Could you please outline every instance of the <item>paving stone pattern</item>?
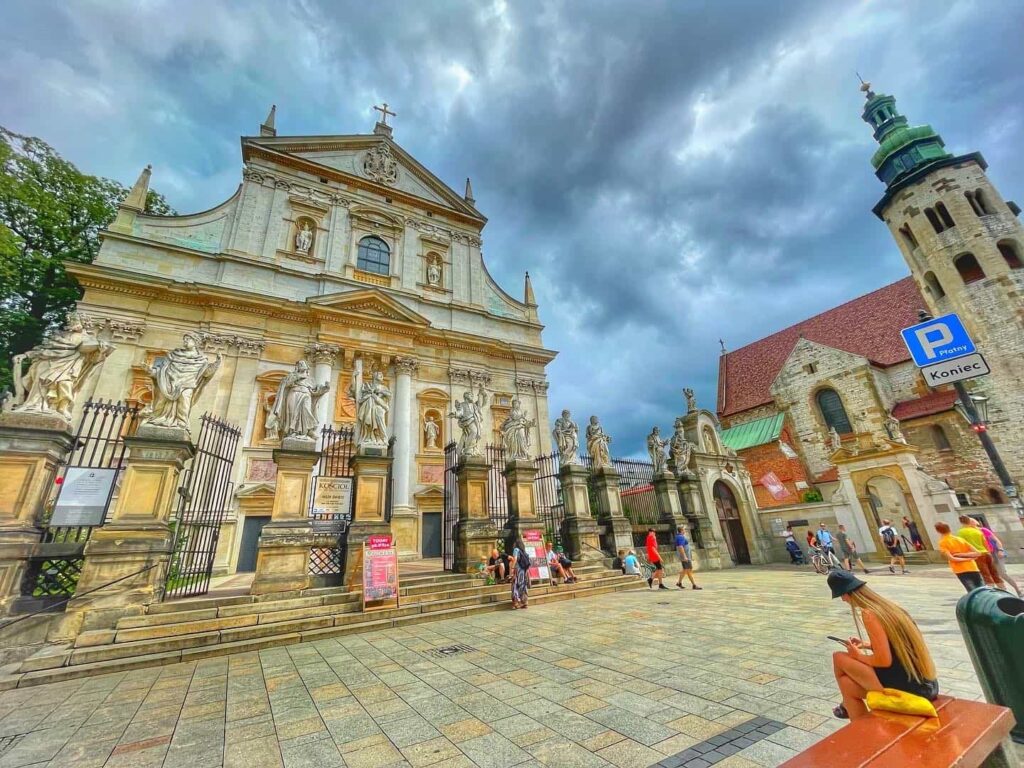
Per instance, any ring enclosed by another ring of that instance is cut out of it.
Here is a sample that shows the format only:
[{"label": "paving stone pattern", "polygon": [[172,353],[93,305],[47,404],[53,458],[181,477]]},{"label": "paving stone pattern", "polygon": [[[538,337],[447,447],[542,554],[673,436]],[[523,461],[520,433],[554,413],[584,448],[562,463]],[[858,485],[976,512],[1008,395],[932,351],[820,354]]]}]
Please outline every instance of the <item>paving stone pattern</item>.
[{"label": "paving stone pattern", "polygon": [[[837,699],[829,659],[836,646],[825,635],[849,636],[854,631],[847,606],[830,600],[823,579],[804,570],[746,568],[700,575],[705,591],[627,592],[357,635],[0,693],[1,767],[250,768],[425,766],[500,768],[522,766],[646,768],[652,766],[746,768],[777,765],[842,725],[829,714]],[[981,692],[955,624],[954,606],[963,591],[948,572],[915,571],[910,577],[879,575],[868,578],[882,593],[898,599],[920,621],[936,658],[944,691],[978,699]],[[449,656],[435,651],[455,644],[471,648]]]}]

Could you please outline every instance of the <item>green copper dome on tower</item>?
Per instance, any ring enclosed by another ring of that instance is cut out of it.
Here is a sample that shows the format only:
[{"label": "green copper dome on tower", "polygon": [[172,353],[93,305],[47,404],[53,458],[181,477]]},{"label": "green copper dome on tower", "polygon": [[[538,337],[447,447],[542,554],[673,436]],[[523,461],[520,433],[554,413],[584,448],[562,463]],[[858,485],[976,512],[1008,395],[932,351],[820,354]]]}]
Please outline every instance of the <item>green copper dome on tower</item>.
[{"label": "green copper dome on tower", "polygon": [[875,139],[881,145],[871,159],[877,177],[889,187],[913,172],[936,161],[953,157],[944,148],[943,139],[928,125],[908,127],[907,118],[899,114],[895,106],[895,98],[889,95],[877,94],[872,91],[869,83],[862,82],[861,88],[867,99],[861,118],[872,127]]}]

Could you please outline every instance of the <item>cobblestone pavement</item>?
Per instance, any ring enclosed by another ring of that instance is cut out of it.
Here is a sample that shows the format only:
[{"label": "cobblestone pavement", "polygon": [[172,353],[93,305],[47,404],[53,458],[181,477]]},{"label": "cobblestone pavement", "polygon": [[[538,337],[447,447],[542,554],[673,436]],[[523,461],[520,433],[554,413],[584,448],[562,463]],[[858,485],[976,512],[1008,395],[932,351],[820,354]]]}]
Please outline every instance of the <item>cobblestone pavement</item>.
[{"label": "cobblestone pavement", "polygon": [[[167,768],[298,766],[482,766],[675,766],[736,768],[777,765],[841,725],[829,715],[837,697],[830,671],[831,634],[846,637],[854,632],[847,606],[830,600],[822,577],[781,567],[701,573],[704,591],[635,591],[411,627],[0,693],[0,766],[163,766]],[[869,583],[908,608],[922,627],[937,660],[943,692],[978,699],[981,693],[954,620],[954,604],[963,591],[947,570],[916,571],[909,576],[872,575]]]}]

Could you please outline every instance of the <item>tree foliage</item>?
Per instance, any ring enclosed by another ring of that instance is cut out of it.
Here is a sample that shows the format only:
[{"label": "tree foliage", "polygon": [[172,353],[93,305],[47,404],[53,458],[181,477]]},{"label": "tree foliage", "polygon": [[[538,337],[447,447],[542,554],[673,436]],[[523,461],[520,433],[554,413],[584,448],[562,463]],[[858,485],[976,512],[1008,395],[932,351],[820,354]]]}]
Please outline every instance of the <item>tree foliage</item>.
[{"label": "tree foliage", "polygon": [[[82,293],[76,282],[64,269],[65,262],[91,263],[99,251],[99,232],[113,220],[118,205],[129,191],[116,181],[83,173],[40,139],[20,135],[0,126],[0,392],[11,383],[10,358],[37,345],[47,331],[59,327]],[[165,215],[174,213],[162,196],[152,191],[148,192],[146,212]]]}]

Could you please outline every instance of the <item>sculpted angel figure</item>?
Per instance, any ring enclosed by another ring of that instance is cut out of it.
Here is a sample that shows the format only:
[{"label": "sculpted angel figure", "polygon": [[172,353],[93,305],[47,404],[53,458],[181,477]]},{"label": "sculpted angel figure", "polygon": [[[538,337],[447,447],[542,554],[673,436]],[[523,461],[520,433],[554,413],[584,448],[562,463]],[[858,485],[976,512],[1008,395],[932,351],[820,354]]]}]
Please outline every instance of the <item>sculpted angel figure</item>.
[{"label": "sculpted angel figure", "polygon": [[694,390],[690,388],[685,388],[683,391],[687,406],[687,413],[691,413],[697,411],[697,403]]},{"label": "sculpted angel figure", "polygon": [[692,451],[692,445],[686,438],[684,432],[684,420],[681,418],[676,418],[674,425],[674,432],[671,438],[669,448],[673,466],[675,472],[678,476],[687,471]]},{"label": "sculpted angel figure", "polygon": [[654,426],[650,434],[647,439],[647,449],[653,465],[653,473],[656,475],[665,471],[667,467],[666,458],[664,450],[670,441],[661,439],[659,427]]},{"label": "sculpted angel figure", "polygon": [[[86,331],[77,317],[72,316],[65,330],[46,338],[34,349],[13,357],[12,364],[15,393],[12,410],[21,412],[54,413],[70,421],[74,401],[88,377],[113,350],[113,345],[100,340],[92,333]],[[27,360],[30,365],[25,372],[23,363]]]},{"label": "sculpted angel figure", "polygon": [[478,392],[475,400],[471,388],[466,391],[461,402],[455,401],[453,405],[454,410],[449,416],[456,418],[461,434],[458,444],[458,451],[463,456],[475,456],[480,455],[480,443],[483,427],[483,409],[487,404],[488,398],[482,383],[478,385]]},{"label": "sculpted angel figure", "polygon": [[316,411],[318,402],[328,392],[329,384],[317,384],[310,373],[308,363],[303,359],[296,363],[293,371],[283,378],[279,386],[271,415],[277,432],[283,438],[309,438],[315,440],[317,436],[318,421]]},{"label": "sculpted angel figure", "polygon": [[212,363],[199,348],[200,340],[196,334],[187,333],[183,335],[182,346],[168,352],[164,356],[156,358],[149,372],[154,384],[153,400],[150,413],[142,423],[148,425],[188,429],[192,406],[221,364],[221,357],[218,353]]},{"label": "sculpted angel figure", "polygon": [[591,415],[586,432],[587,450],[591,460],[592,468],[607,467],[612,467],[609,448],[611,438],[605,432],[596,415]]},{"label": "sculpted angel figure", "polygon": [[386,446],[388,441],[387,428],[392,394],[390,390],[383,382],[383,373],[378,370],[374,371],[369,382],[363,382],[362,359],[355,361],[355,369],[350,387],[350,395],[356,403],[356,424],[357,428],[356,445]]},{"label": "sculpted angel figure", "polygon": [[552,434],[559,453],[560,465],[579,464],[579,438],[578,427],[571,417],[570,411],[566,409],[561,412],[561,417],[555,421]]},{"label": "sculpted angel figure", "polygon": [[530,460],[530,441],[529,430],[536,424],[535,420],[527,418],[526,414],[518,397],[512,397],[511,409],[500,430],[507,461]]},{"label": "sculpted angel figure", "polygon": [[310,227],[308,221],[303,221],[302,228],[296,235],[295,242],[296,251],[303,254],[308,253],[312,244],[313,233]]}]

